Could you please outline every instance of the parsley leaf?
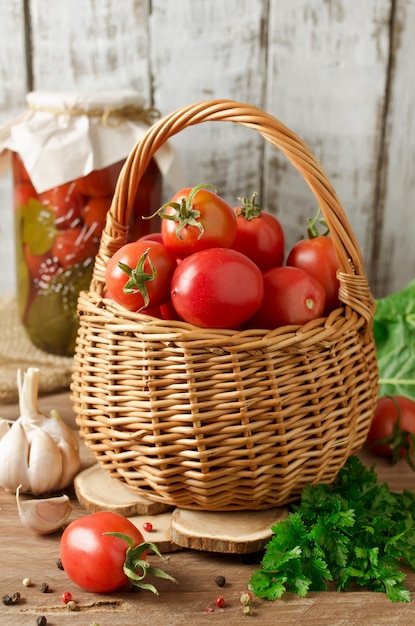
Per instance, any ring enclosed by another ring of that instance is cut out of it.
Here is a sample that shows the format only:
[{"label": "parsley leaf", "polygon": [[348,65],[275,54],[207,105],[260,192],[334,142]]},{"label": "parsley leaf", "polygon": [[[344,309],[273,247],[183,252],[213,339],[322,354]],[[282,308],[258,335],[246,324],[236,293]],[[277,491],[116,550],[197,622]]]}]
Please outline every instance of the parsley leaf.
[{"label": "parsley leaf", "polygon": [[404,584],[406,574],[401,571],[400,564],[402,560],[415,570],[415,493],[407,490],[402,493],[393,493],[386,483],[379,485],[374,467],[366,468],[357,456],[351,456],[332,485],[305,486],[300,503],[293,507],[287,518],[276,523],[272,528],[273,534],[265,549],[260,569],[251,574],[250,587],[256,596],[272,600],[281,598],[287,590],[303,597],[310,591],[326,590],[328,581],[334,581],[337,590],[347,591],[352,585],[359,585],[376,592],[384,592],[390,600],[410,602],[410,593]]}]

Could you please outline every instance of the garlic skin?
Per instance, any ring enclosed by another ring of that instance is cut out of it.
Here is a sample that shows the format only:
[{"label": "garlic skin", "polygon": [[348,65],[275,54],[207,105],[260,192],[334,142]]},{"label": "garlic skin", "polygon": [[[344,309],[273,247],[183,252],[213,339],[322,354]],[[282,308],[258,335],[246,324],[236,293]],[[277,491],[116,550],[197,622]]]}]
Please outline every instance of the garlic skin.
[{"label": "garlic skin", "polygon": [[80,467],[79,447],[77,437],[70,427],[65,424],[56,410],[51,410],[49,417],[40,413],[37,402],[38,394],[39,368],[29,368],[22,378],[20,369],[17,376],[19,394],[20,417],[11,426],[4,420],[0,420],[0,487],[15,493],[20,484],[21,493],[30,493],[34,495],[41,495],[63,489],[70,484]]},{"label": "garlic skin", "polygon": [[42,499],[33,499],[21,501],[19,496],[21,485],[16,488],[16,500],[20,520],[25,527],[41,535],[54,533],[61,528],[68,518],[72,510],[72,506],[67,495],[58,497],[54,497]]}]

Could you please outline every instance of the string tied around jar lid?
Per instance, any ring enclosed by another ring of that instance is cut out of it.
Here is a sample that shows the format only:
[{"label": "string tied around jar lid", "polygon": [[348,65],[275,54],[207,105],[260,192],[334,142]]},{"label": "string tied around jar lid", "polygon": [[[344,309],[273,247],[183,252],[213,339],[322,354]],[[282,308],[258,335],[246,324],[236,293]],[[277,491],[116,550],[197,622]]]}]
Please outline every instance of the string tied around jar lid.
[{"label": "string tied around jar lid", "polygon": [[141,106],[131,105],[126,105],[122,107],[98,108],[89,109],[78,107],[64,108],[41,106],[31,104],[27,105],[30,110],[49,113],[56,115],[83,116],[101,118],[101,122],[108,127],[118,127],[125,121],[140,121],[150,125],[161,116],[160,111],[154,107],[150,107],[146,108]]}]

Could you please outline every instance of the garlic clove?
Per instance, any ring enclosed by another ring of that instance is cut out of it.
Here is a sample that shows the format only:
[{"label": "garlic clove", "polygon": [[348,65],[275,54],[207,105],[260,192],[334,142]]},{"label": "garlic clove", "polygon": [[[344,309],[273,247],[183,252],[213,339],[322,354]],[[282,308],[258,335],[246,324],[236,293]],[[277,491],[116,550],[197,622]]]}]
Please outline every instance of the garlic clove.
[{"label": "garlic clove", "polygon": [[72,506],[67,495],[62,496],[39,499],[20,500],[20,486],[17,487],[16,494],[16,500],[18,509],[19,517],[23,525],[28,528],[39,534],[50,534],[60,529],[67,520],[72,510]]},{"label": "garlic clove", "polygon": [[33,435],[30,447],[28,467],[28,473],[30,484],[30,491],[35,495],[40,495],[56,490],[62,474],[63,463],[60,451],[55,441],[41,428],[37,428]]},{"label": "garlic clove", "polygon": [[3,437],[3,436],[7,434],[7,433],[10,429],[10,425],[6,419],[0,418],[0,441]]},{"label": "garlic clove", "polygon": [[76,449],[66,441],[62,440],[57,445],[62,458],[62,473],[57,485],[56,490],[61,490],[68,486],[72,481],[80,469],[81,463],[78,450]]},{"label": "garlic clove", "polygon": [[19,421],[15,421],[6,433],[0,440],[0,486],[6,490],[15,492],[18,486],[22,483],[22,491],[30,491],[30,481],[27,468],[30,446],[24,429],[22,425]]}]

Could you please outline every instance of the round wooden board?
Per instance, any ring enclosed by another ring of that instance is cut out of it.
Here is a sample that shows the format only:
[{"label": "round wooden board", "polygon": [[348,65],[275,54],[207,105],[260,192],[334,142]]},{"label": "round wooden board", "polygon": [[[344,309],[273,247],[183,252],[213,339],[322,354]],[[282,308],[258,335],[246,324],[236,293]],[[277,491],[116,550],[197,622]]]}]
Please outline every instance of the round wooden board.
[{"label": "round wooden board", "polygon": [[[242,554],[252,553],[263,549],[272,535],[271,527],[275,522],[286,517],[289,510],[285,507],[256,511],[238,511],[228,512],[200,511],[175,508],[158,502],[154,502],[131,490],[120,481],[111,477],[108,471],[97,463],[77,474],[74,481],[75,493],[81,505],[90,513],[104,510],[116,512],[129,518],[142,533],[145,539],[156,544],[163,554],[184,548],[212,552]],[[144,522],[151,522],[153,527],[152,532],[144,532],[143,527]]]},{"label": "round wooden board", "polygon": [[257,511],[217,512],[188,510],[176,508],[172,514],[170,531],[173,543],[185,548],[213,552],[243,554],[256,552],[264,548],[272,535],[271,526],[288,515],[288,508],[280,507],[272,509]]},{"label": "round wooden board", "polygon": [[167,512],[172,511],[173,507],[157,502],[153,502],[144,496],[134,492],[120,481],[110,476],[109,472],[98,464],[95,464],[90,467],[82,471],[75,477],[74,482],[75,493],[80,504],[89,512],[95,512],[103,510],[116,512],[127,517],[142,515],[154,515]]}]

